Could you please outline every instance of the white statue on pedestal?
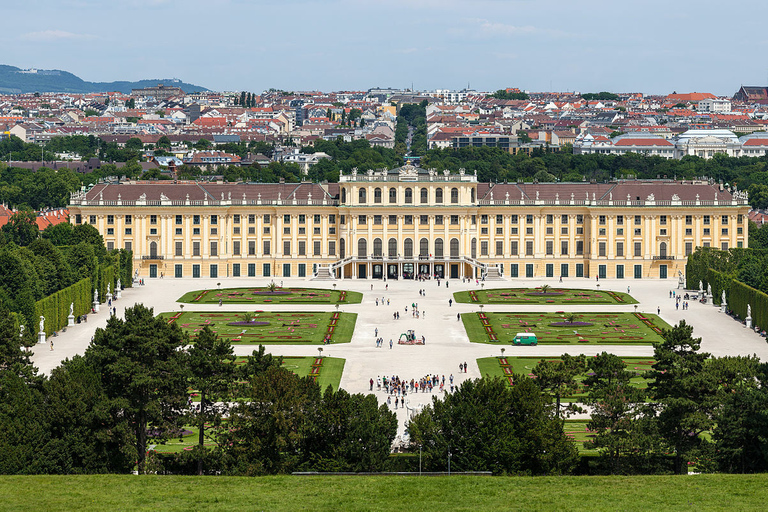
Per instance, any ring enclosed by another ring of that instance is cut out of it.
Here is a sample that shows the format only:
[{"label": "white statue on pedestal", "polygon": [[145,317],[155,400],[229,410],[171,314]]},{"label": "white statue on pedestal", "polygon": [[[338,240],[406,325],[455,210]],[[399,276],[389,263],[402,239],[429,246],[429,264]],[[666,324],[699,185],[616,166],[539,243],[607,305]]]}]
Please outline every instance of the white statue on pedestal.
[{"label": "white statue on pedestal", "polygon": [[107,288],[107,294],[111,294],[111,283],[108,283]]},{"label": "white statue on pedestal", "polygon": [[703,293],[703,284],[701,280],[699,282],[699,292],[700,294]]},{"label": "white statue on pedestal", "polygon": [[752,305],[748,304],[747,309],[747,318],[750,318],[751,320],[751,306]]},{"label": "white statue on pedestal", "polygon": [[708,284],[707,288],[707,292],[708,296],[712,297],[712,293],[711,284]]},{"label": "white statue on pedestal", "polygon": [[116,286],[116,290],[121,290],[121,280],[118,278]]},{"label": "white statue on pedestal", "polygon": [[94,304],[98,304],[99,300],[98,299],[98,292],[95,288],[94,292],[94,296],[93,300]]},{"label": "white statue on pedestal", "polygon": [[40,316],[39,328],[39,332],[44,332],[45,330],[45,318],[44,316]]},{"label": "white statue on pedestal", "polygon": [[723,290],[721,296],[721,304],[726,304],[726,295],[725,290]]},{"label": "white statue on pedestal", "polygon": [[69,316],[73,316],[73,310],[74,306],[73,302],[71,302],[69,310]]}]

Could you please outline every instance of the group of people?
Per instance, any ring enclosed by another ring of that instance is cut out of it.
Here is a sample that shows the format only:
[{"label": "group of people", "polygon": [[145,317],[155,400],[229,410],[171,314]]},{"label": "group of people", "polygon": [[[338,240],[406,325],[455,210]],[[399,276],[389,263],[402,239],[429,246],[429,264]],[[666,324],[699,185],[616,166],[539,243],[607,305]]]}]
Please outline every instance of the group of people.
[{"label": "group of people", "polygon": [[[447,385],[445,375],[440,376],[431,374],[418,379],[402,379],[398,376],[385,377],[377,376],[375,382],[372,377],[369,382],[371,392],[376,384],[376,391],[383,391],[388,395],[387,400],[387,405],[392,406],[392,399],[394,396],[394,408],[405,407],[405,397],[410,393],[431,393],[436,389],[441,392],[445,391],[454,392],[454,378],[453,373],[449,375]],[[466,362],[463,367],[466,368]]]}]

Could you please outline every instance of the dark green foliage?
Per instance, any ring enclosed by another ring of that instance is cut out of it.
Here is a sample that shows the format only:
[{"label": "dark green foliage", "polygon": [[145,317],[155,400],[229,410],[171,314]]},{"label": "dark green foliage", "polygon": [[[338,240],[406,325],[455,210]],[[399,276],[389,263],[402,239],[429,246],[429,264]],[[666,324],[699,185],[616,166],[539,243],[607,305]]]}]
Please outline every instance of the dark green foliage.
[{"label": "dark green foliage", "polygon": [[6,224],[2,227],[2,231],[7,242],[12,242],[20,246],[26,246],[39,237],[39,231],[36,222],[36,216],[34,212],[30,211],[20,211],[12,215]]},{"label": "dark green foliage", "polygon": [[130,447],[130,429],[128,423],[119,417],[118,411],[109,409],[113,404],[105,394],[98,370],[87,363],[83,357],[77,355],[74,359],[65,361],[60,367],[54,369],[49,380],[44,382],[45,410],[48,432],[51,438],[40,455],[49,461],[51,472],[65,474],[92,473],[128,473],[134,468],[134,454]]},{"label": "dark green foliage", "polygon": [[619,95],[612,93],[603,91],[598,93],[585,93],[581,95],[583,99],[588,101],[595,100],[619,100]]},{"label": "dark green foliage", "polygon": [[502,100],[525,100],[529,99],[529,95],[524,92],[508,92],[504,89],[501,89],[490,95],[491,97]]},{"label": "dark green foliage", "polygon": [[424,469],[430,471],[447,471],[448,455],[451,452],[451,468],[455,471],[491,471],[497,474],[553,475],[571,473],[577,462],[577,450],[564,434],[562,420],[552,417],[550,403],[533,380],[523,376],[515,376],[515,385],[511,388],[503,380],[489,378],[464,382],[454,393],[441,398],[434,397],[432,404],[410,422],[409,429],[413,446],[422,446]]},{"label": "dark green foliage", "polygon": [[233,386],[233,380],[236,370],[234,363],[235,358],[232,347],[228,340],[219,337],[211,330],[209,326],[205,326],[198,335],[194,343],[188,350],[189,357],[190,387],[200,395],[199,409],[194,415],[194,421],[199,430],[199,440],[197,448],[198,470],[199,475],[204,474],[203,462],[205,457],[206,424],[217,428],[221,426],[223,415],[227,412]]},{"label": "dark green foliage", "polygon": [[706,360],[710,357],[708,353],[699,352],[701,342],[700,338],[692,338],[693,327],[681,321],[677,326],[663,332],[664,341],[655,348],[654,357],[656,361],[650,376],[649,392],[655,411],[654,420],[660,437],[675,455],[675,473],[680,474],[687,473],[687,463],[703,442],[699,436],[713,426],[712,416],[716,405],[717,384],[711,372],[705,371]]},{"label": "dark green foliage", "polygon": [[[574,356],[563,354],[560,360],[555,361],[542,359],[532,370],[537,379],[537,383],[542,390],[551,394],[555,402],[555,416],[559,418],[561,414],[561,397],[572,395],[578,388],[576,377],[584,373],[586,368],[586,359],[584,355]],[[565,407],[563,412],[566,416],[573,413],[580,412],[581,408],[574,402]]]},{"label": "dark green foliage", "polygon": [[160,440],[165,439],[181,426],[187,399],[187,369],[186,354],[178,349],[189,341],[176,324],[168,324],[163,319],[154,317],[151,309],[137,305],[125,310],[125,321],[115,316],[109,318],[106,329],[97,329],[94,340],[85,353],[85,362],[100,369],[104,391],[108,398],[113,401],[112,411],[119,412],[121,419],[130,423],[139,474],[146,472],[145,462],[149,435],[152,428],[153,438]]}]

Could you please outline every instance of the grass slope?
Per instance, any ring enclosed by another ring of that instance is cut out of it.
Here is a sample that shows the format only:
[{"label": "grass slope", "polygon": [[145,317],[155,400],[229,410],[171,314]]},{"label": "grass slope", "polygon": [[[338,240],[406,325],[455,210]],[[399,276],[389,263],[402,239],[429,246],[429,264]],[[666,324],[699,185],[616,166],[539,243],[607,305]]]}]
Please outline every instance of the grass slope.
[{"label": "grass slope", "polygon": [[0,476],[0,492],[4,497],[1,509],[7,511],[123,511],[212,511],[221,512],[246,510],[291,511],[379,511],[383,510],[484,512],[518,510],[535,511],[573,510],[643,512],[650,510],[707,511],[764,510],[768,475],[643,476],[623,477],[496,477],[460,476],[427,478],[392,476],[324,476],[304,477],[284,476],[255,478],[235,477],[195,477],[99,475],[95,476]]},{"label": "grass slope", "polygon": [[[471,342],[479,343],[510,344],[518,332],[532,332],[536,334],[539,344],[571,344],[614,345],[618,344],[641,345],[661,342],[662,338],[656,329],[667,329],[671,327],[656,315],[627,313],[584,312],[576,314],[575,323],[558,326],[549,325],[564,322],[565,313],[543,313],[474,312],[461,314],[464,326]],[[492,333],[488,332],[479,315],[484,315],[488,320]],[[578,325],[578,322],[587,323],[593,325]],[[491,334],[497,339],[491,342]]]},{"label": "grass slope", "polygon": [[572,305],[577,304],[594,304],[598,305],[607,304],[636,304],[636,300],[626,293],[601,290],[557,288],[551,287],[544,295],[539,288],[512,288],[482,289],[454,292],[454,301],[461,303],[533,305],[540,304]]}]

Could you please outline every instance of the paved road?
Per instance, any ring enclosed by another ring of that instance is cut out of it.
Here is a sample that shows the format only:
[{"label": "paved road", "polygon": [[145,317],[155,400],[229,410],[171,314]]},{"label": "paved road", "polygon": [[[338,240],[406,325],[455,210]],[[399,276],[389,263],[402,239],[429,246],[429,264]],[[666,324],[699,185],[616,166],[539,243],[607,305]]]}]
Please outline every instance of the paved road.
[{"label": "paved road", "polygon": [[[475,359],[499,354],[499,346],[469,343],[461,321],[457,321],[456,314],[478,310],[476,305],[448,303],[454,291],[479,288],[474,282],[465,284],[452,279],[447,289],[443,280],[439,288],[436,282],[388,281],[388,290],[383,282],[365,280],[337,281],[339,288],[364,292],[362,304],[341,306],[341,310],[358,313],[357,325],[351,343],[324,347],[323,355],[347,359],[340,386],[352,393],[368,392],[370,378],[395,375],[409,380],[432,374],[454,376],[456,383],[480,376]],[[653,313],[660,307],[662,318],[672,325],[683,319],[694,326],[694,335],[702,337],[702,349],[716,356],[757,354],[763,361],[768,361],[768,342],[719,311],[717,307],[691,302],[689,311],[675,310],[674,301],[667,296],[676,284],[674,280],[600,280],[600,290],[626,291],[629,284],[632,296],[639,300],[638,311]],[[269,281],[243,278],[221,278],[217,279],[164,279],[146,280],[146,286],[125,290],[122,299],[115,302],[118,315],[137,302],[153,308],[155,313],[180,310],[175,300],[188,291],[215,287],[218,281],[225,287],[264,285]],[[54,339],[56,350],[50,351],[47,345],[36,345],[32,359],[41,372],[48,374],[64,359],[84,352],[96,328],[106,326],[107,315],[105,307],[99,314],[89,316],[89,321],[68,330]],[[623,356],[649,356],[654,353],[650,346],[567,346],[507,347],[506,355],[558,356],[564,353],[594,355],[605,350]],[[542,284],[578,288],[595,288],[595,281],[573,277],[560,285],[556,279],[518,279],[486,284],[486,288],[509,286],[538,286]],[[486,305],[484,311],[556,311],[564,309],[562,305],[501,306]],[[317,354],[317,346],[268,346],[274,354],[311,356]],[[334,310],[333,306],[305,305],[259,305],[260,310]],[[426,336],[426,346],[397,345],[397,338],[408,329],[414,329],[418,337]],[[634,311],[634,305],[601,306],[579,305],[569,307],[569,311]],[[330,288],[332,284],[301,279],[284,279],[285,286],[313,286]],[[411,405],[426,404],[431,401],[430,393],[409,395]],[[219,310],[218,306],[187,304],[184,311]],[[239,311],[253,310],[253,305],[226,305],[227,310]],[[255,347],[238,345],[234,350],[239,355],[248,355]],[[406,420],[406,410],[397,409],[401,434]],[[375,348],[375,328],[386,342],[383,348]],[[411,317],[411,303],[418,303],[422,318]],[[375,297],[388,299],[390,304],[376,306]],[[459,373],[459,363],[468,362],[468,373]],[[382,404],[387,400],[383,391],[375,393]],[[392,320],[392,313],[400,311],[400,320]],[[419,295],[418,289],[425,289],[425,296]],[[396,342],[390,350],[389,338]]]}]

